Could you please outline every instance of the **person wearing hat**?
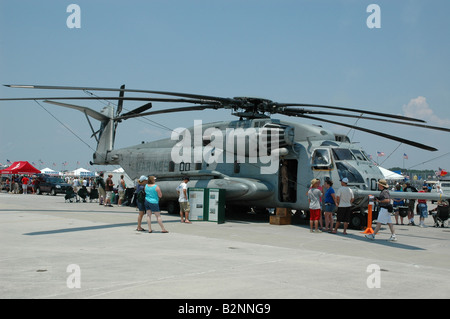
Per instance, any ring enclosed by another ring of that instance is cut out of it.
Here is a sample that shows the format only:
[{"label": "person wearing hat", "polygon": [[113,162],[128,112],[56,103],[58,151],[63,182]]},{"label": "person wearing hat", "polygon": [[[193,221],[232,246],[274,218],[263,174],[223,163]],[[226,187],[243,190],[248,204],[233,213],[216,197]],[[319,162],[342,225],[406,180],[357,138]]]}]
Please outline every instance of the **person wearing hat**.
[{"label": "person wearing hat", "polygon": [[377,219],[377,224],[375,228],[374,233],[372,234],[365,235],[366,238],[374,240],[376,235],[380,229],[382,224],[387,224],[391,232],[391,236],[389,240],[392,241],[397,241],[397,239],[392,221],[391,215],[387,206],[391,205],[390,202],[389,186],[384,178],[378,181],[378,187],[381,191],[380,196],[376,197],[375,201],[379,203],[380,207]]},{"label": "person wearing hat", "polygon": [[[137,185],[135,193],[136,198],[136,202],[139,213],[138,218],[138,224],[136,230],[137,231],[145,231],[145,230],[141,225],[143,217],[145,213],[145,186],[147,183],[148,178],[146,176],[142,175],[139,179]],[[142,191],[144,192],[143,196],[144,196],[143,201],[139,200],[138,196]]]},{"label": "person wearing hat", "polygon": [[[420,220],[419,227],[421,227],[421,228],[425,227],[424,222],[425,218],[429,217],[428,216],[428,213],[427,200],[423,199],[418,199],[417,212],[419,214]],[[425,185],[423,185],[422,190],[418,192],[420,193],[424,193],[428,192],[428,187]]]},{"label": "person wearing hat", "polygon": [[112,180],[113,175],[112,174],[108,174],[108,177],[105,182],[105,190],[106,192],[105,207],[113,207],[111,203],[111,202],[113,191],[114,184]]},{"label": "person wearing hat", "polygon": [[320,184],[320,179],[313,179],[311,182],[311,187],[307,194],[308,196],[310,216],[310,233],[314,232],[313,229],[313,225],[314,225],[316,233],[321,233],[322,231],[318,229],[318,225],[321,214],[321,202],[322,192],[318,188]]},{"label": "person wearing hat", "polygon": [[336,198],[336,203],[338,207],[337,214],[337,219],[334,230],[333,229],[332,233],[336,234],[339,227],[342,222],[344,226],[343,234],[347,236],[347,229],[350,221],[351,213],[351,207],[354,200],[354,195],[352,190],[348,186],[348,182],[349,182],[348,178],[341,178],[341,187],[337,191],[335,196]]},{"label": "person wearing hat", "polygon": [[178,198],[180,209],[180,213],[181,223],[186,223],[190,224],[191,223],[189,219],[190,206],[188,198],[187,189],[187,185],[189,181],[189,177],[185,176],[183,179],[182,183],[176,188],[179,198]]}]

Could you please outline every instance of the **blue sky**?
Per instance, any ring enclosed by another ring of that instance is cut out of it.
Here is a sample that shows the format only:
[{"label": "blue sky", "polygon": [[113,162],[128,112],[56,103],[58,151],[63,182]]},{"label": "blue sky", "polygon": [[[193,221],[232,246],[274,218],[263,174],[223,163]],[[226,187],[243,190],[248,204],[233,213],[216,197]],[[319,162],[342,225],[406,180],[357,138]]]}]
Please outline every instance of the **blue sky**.
[{"label": "blue sky", "polygon": [[[268,0],[112,1],[101,0],[79,1],[10,1],[0,0],[0,84],[27,84],[117,87],[123,84],[130,88],[186,92],[227,97],[240,96],[258,96],[281,102],[299,102],[349,107],[423,118],[431,125],[450,126],[450,24],[448,17],[450,2],[446,0],[417,1],[303,0]],[[66,160],[68,169],[74,169],[79,161],[85,168],[93,152],[35,102],[0,102],[0,163],[17,160],[43,161],[47,167],[56,162],[58,170]],[[376,158],[377,150],[387,155],[378,159],[384,167],[403,166],[403,153],[409,154],[404,166],[420,169],[450,168],[450,133],[438,132],[361,120],[358,125],[421,142],[438,148],[439,152],[429,152],[361,132],[323,123],[325,127],[346,134]],[[115,148],[123,147],[170,136],[170,130],[157,127],[152,121],[129,120],[119,125]],[[150,119],[172,129],[192,126],[196,118],[205,122],[234,119],[228,110],[154,116]],[[46,109],[72,129],[76,134],[94,149],[95,143],[83,114],[76,111],[45,104]],[[2,97],[73,95],[85,96],[81,93],[11,89],[1,86],[0,93]],[[369,29],[366,24],[368,4],[378,4],[381,10],[381,29]],[[81,29],[69,29],[66,24],[69,14],[66,9],[73,2],[81,7]],[[284,120],[321,124],[313,121],[277,116]],[[100,111],[103,104],[90,102],[84,104]],[[139,103],[125,102],[124,108],[131,109],[138,107]],[[336,119],[354,125],[355,119]],[[154,110],[163,107],[154,103]]]}]

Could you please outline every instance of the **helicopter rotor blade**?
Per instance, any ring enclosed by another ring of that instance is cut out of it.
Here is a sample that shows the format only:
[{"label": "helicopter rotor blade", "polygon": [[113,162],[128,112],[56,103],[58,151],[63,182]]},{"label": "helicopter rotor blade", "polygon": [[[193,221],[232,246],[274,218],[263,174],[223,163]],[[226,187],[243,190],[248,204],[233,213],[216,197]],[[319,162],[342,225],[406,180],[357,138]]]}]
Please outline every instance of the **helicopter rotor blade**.
[{"label": "helicopter rotor blade", "polygon": [[430,151],[437,151],[437,149],[433,147],[429,146],[416,142],[402,138],[377,131],[372,130],[365,128],[360,127],[339,122],[337,122],[321,118],[319,118],[303,114],[291,113],[293,114],[286,114],[285,112],[279,113],[293,116],[306,118],[325,122],[337,125],[343,126],[357,130],[363,131],[367,133],[383,137],[389,139],[393,140],[409,145],[422,149]]},{"label": "helicopter rotor blade", "polygon": [[54,101],[49,100],[45,100],[42,102],[46,103],[65,107],[78,110],[95,119],[99,121],[104,121],[109,119],[109,117],[101,113],[86,107],[71,104]]},{"label": "helicopter rotor blade", "polygon": [[411,121],[425,123],[425,121],[419,119],[407,117],[399,115],[383,113],[359,109],[339,107],[335,106],[319,105],[315,104],[293,103],[276,103],[275,105],[278,107],[287,107],[292,106],[309,107],[313,107],[331,109],[347,111],[373,115],[385,117],[394,118],[401,120]]},{"label": "helicopter rotor blade", "polygon": [[[161,91],[149,90],[131,89],[119,88],[121,89],[111,88],[87,87],[58,86],[31,85],[9,85],[11,84],[3,86],[14,88],[40,89],[62,90],[99,91],[110,91],[114,92],[121,91],[126,92],[141,93],[154,94],[175,96],[196,99],[200,99],[204,100],[222,102],[226,102],[230,103],[234,101],[233,99],[205,95],[185,93],[173,92]],[[205,101],[201,102],[204,103]]]},{"label": "helicopter rotor blade", "polygon": [[125,84],[124,84],[119,88],[121,89],[119,95],[118,105],[116,113],[116,116],[119,116],[123,108],[123,99],[125,91],[124,92],[125,86]]},{"label": "helicopter rotor blade", "polygon": [[135,101],[158,102],[185,103],[198,104],[204,104],[205,102],[212,103],[217,103],[214,101],[209,101],[194,99],[178,99],[164,98],[142,97],[106,97],[100,96],[94,97],[90,96],[88,97],[42,97],[20,98],[0,98],[0,101],[22,101],[45,100],[114,100]]},{"label": "helicopter rotor blade", "polygon": [[302,109],[288,109],[288,112],[295,112],[301,114],[327,115],[332,116],[336,116],[353,118],[357,118],[361,119],[378,121],[396,124],[425,128],[430,129],[447,132],[450,132],[450,128],[440,127],[434,126],[415,123],[411,123],[394,120],[370,117],[365,116],[361,115],[361,116],[356,115],[339,113],[319,111]]},{"label": "helicopter rotor blade", "polygon": [[121,116],[116,118],[115,120],[124,120],[137,117],[141,117],[145,116],[163,114],[180,112],[189,111],[199,111],[207,109],[218,109],[218,105],[198,105],[196,106],[189,106],[176,108],[168,109],[153,111],[137,114],[125,114]]},{"label": "helicopter rotor blade", "polygon": [[[151,108],[152,108],[152,103],[150,102],[135,109],[126,113],[119,117],[122,118],[126,118],[128,116],[142,113]],[[117,115],[116,119],[118,119],[119,118]]]}]

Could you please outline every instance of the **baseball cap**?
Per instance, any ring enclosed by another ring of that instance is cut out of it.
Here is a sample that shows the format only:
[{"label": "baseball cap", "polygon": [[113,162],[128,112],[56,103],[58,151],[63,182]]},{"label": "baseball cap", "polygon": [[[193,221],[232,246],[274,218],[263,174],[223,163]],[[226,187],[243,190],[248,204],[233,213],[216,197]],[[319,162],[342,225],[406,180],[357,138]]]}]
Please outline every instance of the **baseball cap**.
[{"label": "baseball cap", "polygon": [[340,180],[342,181],[341,182],[348,184],[349,181],[348,178],[344,178]]},{"label": "baseball cap", "polygon": [[148,178],[146,176],[142,175],[139,179],[140,183],[141,182],[148,180]]}]

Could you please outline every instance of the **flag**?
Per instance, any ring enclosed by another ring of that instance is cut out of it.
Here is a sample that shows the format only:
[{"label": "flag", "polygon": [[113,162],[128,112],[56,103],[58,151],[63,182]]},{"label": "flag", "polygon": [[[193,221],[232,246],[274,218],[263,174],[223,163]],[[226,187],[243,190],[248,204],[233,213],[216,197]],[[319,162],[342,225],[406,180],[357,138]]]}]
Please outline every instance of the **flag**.
[{"label": "flag", "polygon": [[408,159],[408,156],[405,152],[403,155],[403,159]]},{"label": "flag", "polygon": [[9,165],[12,165],[12,163],[8,158],[6,163]]},{"label": "flag", "polygon": [[377,156],[380,157],[385,156],[385,154],[386,153],[382,152],[377,151]]},{"label": "flag", "polygon": [[439,168],[439,175],[441,176],[445,176],[449,173],[443,169]]}]

